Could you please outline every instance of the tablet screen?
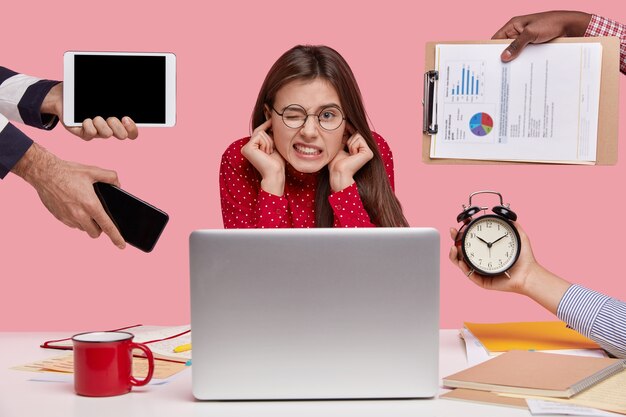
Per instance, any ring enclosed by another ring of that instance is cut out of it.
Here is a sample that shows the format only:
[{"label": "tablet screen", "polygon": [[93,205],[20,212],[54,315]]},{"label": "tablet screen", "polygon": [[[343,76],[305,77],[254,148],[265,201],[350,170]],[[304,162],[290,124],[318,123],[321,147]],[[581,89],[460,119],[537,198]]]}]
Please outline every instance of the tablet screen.
[{"label": "tablet screen", "polygon": [[85,55],[74,55],[74,123],[81,123],[84,119],[99,116],[105,118],[113,116],[120,119],[124,116],[129,116],[137,123],[143,123],[162,124],[166,122],[166,56]]}]

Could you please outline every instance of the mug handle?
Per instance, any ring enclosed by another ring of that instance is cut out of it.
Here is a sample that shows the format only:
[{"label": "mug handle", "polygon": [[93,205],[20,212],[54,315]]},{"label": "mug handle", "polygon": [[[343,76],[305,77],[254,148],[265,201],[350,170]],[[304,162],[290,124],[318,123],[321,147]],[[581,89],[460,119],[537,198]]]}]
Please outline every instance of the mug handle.
[{"label": "mug handle", "polygon": [[145,354],[148,360],[148,374],[143,380],[139,380],[135,378],[131,375],[130,380],[131,385],[136,386],[143,386],[147,384],[152,378],[154,371],[154,359],[153,355],[151,351],[148,347],[143,344],[137,343],[131,343],[130,346],[131,353],[133,349],[138,349],[142,350]]}]

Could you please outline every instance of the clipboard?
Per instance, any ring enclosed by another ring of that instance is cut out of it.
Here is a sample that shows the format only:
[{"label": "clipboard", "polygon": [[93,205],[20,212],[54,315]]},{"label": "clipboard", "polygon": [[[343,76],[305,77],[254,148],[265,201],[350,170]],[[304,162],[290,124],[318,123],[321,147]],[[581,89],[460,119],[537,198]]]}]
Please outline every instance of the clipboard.
[{"label": "clipboard", "polygon": [[[617,161],[618,132],[619,116],[618,112],[619,92],[620,43],[618,37],[587,37],[583,38],[561,38],[551,41],[551,43],[589,43],[598,42],[602,44],[603,51],[602,56],[599,113],[597,140],[596,165],[615,165]],[[438,133],[435,90],[438,77],[435,64],[436,45],[441,44],[509,44],[512,40],[488,40],[486,41],[463,41],[427,42],[425,50],[425,70],[424,74],[423,109],[422,161],[427,164],[447,164],[472,165],[479,164],[483,165],[498,164],[539,164],[540,162],[442,158],[430,158],[431,142],[431,135]]]}]

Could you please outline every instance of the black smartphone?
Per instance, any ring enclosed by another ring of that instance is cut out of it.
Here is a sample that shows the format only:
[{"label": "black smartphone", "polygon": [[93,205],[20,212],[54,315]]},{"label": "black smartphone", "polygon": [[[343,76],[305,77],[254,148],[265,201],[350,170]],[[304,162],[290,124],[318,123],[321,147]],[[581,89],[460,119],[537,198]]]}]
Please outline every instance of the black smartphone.
[{"label": "black smartphone", "polygon": [[169,217],[166,213],[119,188],[108,183],[96,182],[93,187],[105,210],[116,226],[127,243],[145,252],[149,252],[153,249],[168,221]]}]

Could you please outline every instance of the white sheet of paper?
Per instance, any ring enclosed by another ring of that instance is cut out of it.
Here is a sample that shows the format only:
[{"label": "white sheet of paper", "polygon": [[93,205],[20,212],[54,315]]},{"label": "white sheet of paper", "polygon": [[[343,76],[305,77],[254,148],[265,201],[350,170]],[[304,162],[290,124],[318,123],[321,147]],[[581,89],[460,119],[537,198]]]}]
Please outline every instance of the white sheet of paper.
[{"label": "white sheet of paper", "polygon": [[437,91],[437,121],[439,132],[431,138],[431,158],[447,158],[545,162],[594,163],[596,159],[598,116],[602,54],[602,45],[598,43],[561,43],[557,44],[531,45],[515,60],[506,64],[501,62],[500,55],[506,46],[502,44],[436,45],[436,68],[439,72]]},{"label": "white sheet of paper", "polygon": [[[48,373],[41,373],[36,376],[29,379],[29,381],[40,382],[51,382],[74,383],[74,374]],[[153,379],[146,385],[162,385],[166,384],[171,381],[172,377],[167,379]]]},{"label": "white sheet of paper", "polygon": [[540,352],[568,355],[582,356],[591,357],[608,357],[605,351],[601,349],[563,349],[561,350],[543,350]]},{"label": "white sheet of paper", "polygon": [[[134,343],[144,343],[148,341],[158,340],[160,341],[149,343],[148,346],[152,352],[159,355],[185,362],[191,359],[191,351],[187,351],[178,353],[173,352],[174,348],[191,342],[190,325],[170,326],[141,325],[121,330],[134,334]],[[66,340],[52,344],[55,346],[72,346],[72,340]],[[160,340],[183,332],[188,332],[173,339]],[[134,354],[140,353],[137,349]]]},{"label": "white sheet of paper", "polygon": [[141,343],[145,343],[146,341],[159,340],[158,342],[149,343],[148,346],[151,350],[154,353],[184,361],[190,360],[192,355],[191,350],[178,353],[173,352],[173,348],[186,344],[191,343],[191,332],[188,332],[176,338],[164,340],[160,340],[161,339],[190,330],[190,325],[184,325],[175,327],[149,326],[143,326],[139,332],[135,332],[135,337],[134,342]]},{"label": "white sheet of paper", "polygon": [[550,401],[531,399],[526,399],[531,414],[536,415],[567,415],[590,416],[608,417],[623,416],[620,414],[614,413],[596,409]]},{"label": "white sheet of paper", "polygon": [[474,366],[492,358],[479,340],[467,329],[461,329],[463,339],[464,339],[466,347],[466,351],[468,366]]}]

